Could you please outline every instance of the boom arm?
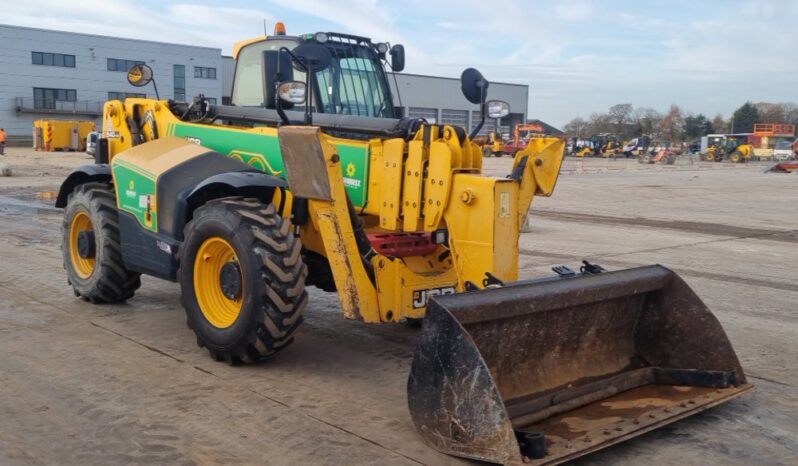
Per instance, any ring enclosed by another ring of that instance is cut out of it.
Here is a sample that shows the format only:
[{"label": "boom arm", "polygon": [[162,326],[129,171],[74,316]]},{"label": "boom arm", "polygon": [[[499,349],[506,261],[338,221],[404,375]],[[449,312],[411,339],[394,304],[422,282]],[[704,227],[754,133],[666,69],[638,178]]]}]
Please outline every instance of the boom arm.
[{"label": "boom arm", "polygon": [[[377,204],[366,209],[378,215],[380,229],[387,232],[448,231],[448,248],[441,247],[434,255],[445,256],[450,267],[435,266],[429,256],[430,268],[414,267],[412,257],[399,262],[393,257],[377,254],[369,258],[360,257],[345,196],[342,171],[335,148],[317,127],[298,127],[286,126],[279,129],[282,153],[289,185],[294,196],[308,198],[313,228],[317,229],[323,241],[325,254],[330,263],[345,315],[373,322],[398,320],[402,317],[422,317],[424,308],[414,308],[416,288],[426,283],[448,284],[452,291],[464,291],[467,283],[484,286],[483,280],[490,274],[503,281],[515,281],[518,275],[518,241],[520,228],[534,195],[549,195],[554,189],[564,150],[564,141],[555,138],[537,139],[515,157],[513,174],[508,178],[483,177],[473,165],[472,153],[479,155],[478,147],[466,140],[461,146],[453,128],[423,127],[418,138],[407,144],[401,139],[383,141],[379,159],[374,152],[376,171],[372,172],[369,198]],[[362,259],[374,267],[374,278],[370,277]]]}]

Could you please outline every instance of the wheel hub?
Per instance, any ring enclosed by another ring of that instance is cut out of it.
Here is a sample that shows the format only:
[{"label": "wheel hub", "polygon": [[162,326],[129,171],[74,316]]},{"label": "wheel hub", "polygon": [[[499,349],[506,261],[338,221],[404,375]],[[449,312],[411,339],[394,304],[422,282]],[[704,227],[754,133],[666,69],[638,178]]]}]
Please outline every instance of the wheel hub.
[{"label": "wheel hub", "polygon": [[96,246],[95,235],[93,231],[82,231],[78,233],[77,242],[78,255],[83,259],[94,258],[96,254]]},{"label": "wheel hub", "polygon": [[219,281],[222,292],[224,296],[231,300],[236,300],[240,298],[242,293],[242,284],[241,273],[239,265],[235,262],[230,261],[223,265],[220,271]]}]

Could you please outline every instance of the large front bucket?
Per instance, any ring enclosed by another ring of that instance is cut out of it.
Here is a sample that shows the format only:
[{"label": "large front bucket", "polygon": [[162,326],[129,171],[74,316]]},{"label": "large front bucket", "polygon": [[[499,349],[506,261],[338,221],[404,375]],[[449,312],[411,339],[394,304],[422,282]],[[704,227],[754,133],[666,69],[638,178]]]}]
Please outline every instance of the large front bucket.
[{"label": "large front bucket", "polygon": [[678,275],[660,265],[569,278],[513,283],[504,287],[438,297],[430,301],[414,358],[408,385],[409,408],[416,427],[426,441],[443,453],[498,463],[552,464],[562,462],[641,434],[736,397],[753,388],[746,380],[736,355],[717,319]]}]

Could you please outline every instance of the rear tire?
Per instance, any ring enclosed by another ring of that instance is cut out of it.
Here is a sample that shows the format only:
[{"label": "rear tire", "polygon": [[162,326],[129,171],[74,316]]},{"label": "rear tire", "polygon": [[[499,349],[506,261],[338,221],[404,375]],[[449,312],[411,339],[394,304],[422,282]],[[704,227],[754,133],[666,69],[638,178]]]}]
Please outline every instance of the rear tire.
[{"label": "rear tire", "polygon": [[[196,333],[198,346],[207,348],[213,359],[233,364],[257,362],[283,349],[292,342],[294,333],[301,323],[303,311],[308,299],[305,284],[307,269],[301,258],[301,242],[290,232],[290,222],[281,218],[273,205],[266,205],[255,199],[227,198],[211,201],[197,209],[184,230],[185,241],[181,249],[179,277],[181,288],[181,299],[187,314],[188,325]],[[217,254],[206,246],[213,242],[228,245],[230,255]],[[235,291],[231,292],[230,281],[223,278],[233,270]],[[218,270],[212,270],[220,261],[224,263]]]},{"label": "rear tire", "polygon": [[483,157],[486,157],[484,158],[490,157],[492,153],[490,149],[490,148],[485,147],[484,149],[483,147]]},{"label": "rear tire", "polygon": [[[63,265],[68,277],[68,282],[72,287],[76,296],[93,303],[110,303],[121,302],[131,298],[140,286],[140,274],[127,269],[122,258],[116,201],[113,189],[107,183],[87,183],[78,186],[69,196],[64,212],[64,220],[62,226],[62,243]],[[80,233],[89,233],[93,235],[90,257],[82,257],[78,242]]]}]

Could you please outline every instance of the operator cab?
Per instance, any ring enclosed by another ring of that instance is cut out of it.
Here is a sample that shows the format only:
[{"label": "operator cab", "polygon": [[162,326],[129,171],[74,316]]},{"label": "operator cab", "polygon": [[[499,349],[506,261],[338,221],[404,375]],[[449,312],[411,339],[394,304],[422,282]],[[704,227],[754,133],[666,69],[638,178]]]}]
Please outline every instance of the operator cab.
[{"label": "operator cab", "polygon": [[[329,65],[324,69],[313,73],[314,77],[308,90],[308,104],[294,105],[293,110],[304,111],[304,105],[310,105],[311,113],[319,113],[384,118],[400,118],[393,102],[387,77],[382,62],[388,63],[387,55],[391,56],[390,65],[395,72],[404,69],[404,48],[400,45],[391,46],[387,43],[372,43],[370,39],[352,35],[321,32],[296,36],[286,36],[284,26],[278,23],[274,35],[244,42],[236,45],[234,52],[236,64],[231,103],[236,106],[273,108],[275,104],[267,99],[265,77],[274,74],[274,70],[264,70],[264,53],[269,51],[277,53],[284,48],[292,51],[304,44],[319,44],[327,49],[331,58]],[[306,82],[305,71],[294,66],[292,81]]]}]

